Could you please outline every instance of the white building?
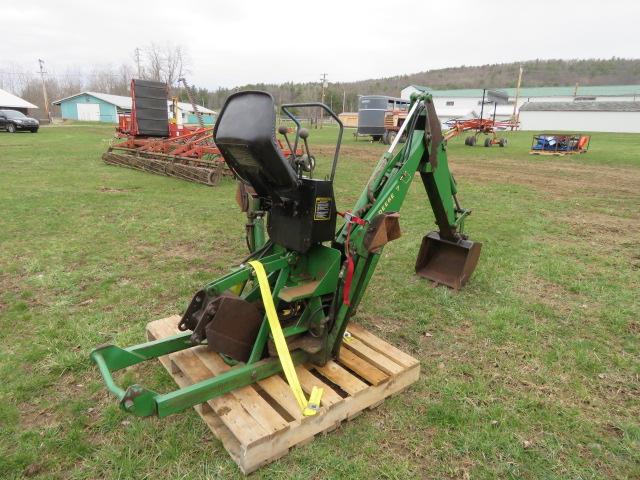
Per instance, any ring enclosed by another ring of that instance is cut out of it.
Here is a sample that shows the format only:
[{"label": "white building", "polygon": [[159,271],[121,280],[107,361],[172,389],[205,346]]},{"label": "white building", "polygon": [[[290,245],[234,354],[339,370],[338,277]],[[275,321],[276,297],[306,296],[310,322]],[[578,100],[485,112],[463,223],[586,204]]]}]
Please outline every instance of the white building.
[{"label": "white building", "polygon": [[0,89],[0,109],[10,109],[19,111],[28,116],[28,110],[33,109],[38,109],[37,106],[17,96],[12,94],[6,90]]},{"label": "white building", "polygon": [[[526,103],[535,102],[587,102],[636,101],[640,103],[640,85],[615,85],[611,86],[590,86],[540,87],[521,87],[518,102],[518,109]],[[402,90],[401,95],[402,99],[409,99],[412,93],[426,91],[432,94],[436,111],[443,112],[442,119],[455,118],[449,116],[449,112],[460,113],[461,117],[472,116],[479,116],[483,93],[483,89],[471,89],[437,90],[415,85],[410,85]],[[512,116],[516,92],[516,88],[500,88],[499,91],[505,92],[508,96],[508,105],[498,105],[495,119],[504,120],[508,119]],[[493,105],[489,105],[489,115],[493,114]]]},{"label": "white building", "polygon": [[521,130],[541,131],[606,132],[623,132],[640,133],[640,101],[574,101],[570,102],[529,102],[522,106],[519,117]]}]

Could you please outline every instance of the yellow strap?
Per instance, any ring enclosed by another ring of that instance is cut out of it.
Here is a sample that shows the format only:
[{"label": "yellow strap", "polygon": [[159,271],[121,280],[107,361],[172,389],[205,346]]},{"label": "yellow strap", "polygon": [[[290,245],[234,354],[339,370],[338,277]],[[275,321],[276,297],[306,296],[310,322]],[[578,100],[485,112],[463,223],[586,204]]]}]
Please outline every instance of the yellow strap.
[{"label": "yellow strap", "polygon": [[319,410],[321,397],[323,392],[322,388],[313,387],[309,401],[307,401],[298,379],[276,311],[266,273],[264,267],[260,261],[255,260],[249,262],[255,271],[269,324],[279,359],[283,368],[284,373],[291,390],[302,411],[303,415],[308,416],[315,415]]}]

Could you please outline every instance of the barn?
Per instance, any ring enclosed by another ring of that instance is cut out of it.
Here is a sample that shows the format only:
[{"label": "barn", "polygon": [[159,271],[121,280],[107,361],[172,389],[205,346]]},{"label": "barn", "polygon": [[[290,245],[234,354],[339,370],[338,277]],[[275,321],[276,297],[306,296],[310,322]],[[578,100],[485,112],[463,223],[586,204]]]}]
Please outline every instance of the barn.
[{"label": "barn", "polygon": [[[53,104],[60,106],[62,119],[118,123],[118,114],[130,113],[132,106],[132,101],[130,97],[94,92],[82,92],[54,101]],[[197,124],[198,120],[191,104],[178,101],[178,124]],[[203,120],[206,125],[214,125],[216,112],[198,105],[198,110],[202,115]],[[167,116],[170,117],[168,101]]]},{"label": "barn", "polygon": [[[640,101],[640,85],[611,85],[609,86],[577,86],[537,87],[522,87],[518,95],[518,110],[526,103],[539,102],[597,102]],[[401,97],[408,100],[413,92],[428,92],[432,94],[437,112],[448,110],[463,111],[472,116],[479,113],[482,103],[483,89],[462,89],[438,90],[416,85],[411,85],[401,90]],[[513,116],[513,107],[516,101],[516,88],[498,88],[497,90],[504,93],[508,96],[508,105],[499,105],[496,117],[501,120],[505,120]]]},{"label": "barn", "polygon": [[0,89],[0,109],[10,109],[19,111],[25,115],[29,115],[29,109],[38,109],[37,106],[17,96],[12,94],[6,90]]},{"label": "barn", "polygon": [[583,101],[581,102],[529,102],[521,107],[519,117],[521,130],[540,131],[567,131],[590,132],[619,132],[640,133],[640,101]]}]

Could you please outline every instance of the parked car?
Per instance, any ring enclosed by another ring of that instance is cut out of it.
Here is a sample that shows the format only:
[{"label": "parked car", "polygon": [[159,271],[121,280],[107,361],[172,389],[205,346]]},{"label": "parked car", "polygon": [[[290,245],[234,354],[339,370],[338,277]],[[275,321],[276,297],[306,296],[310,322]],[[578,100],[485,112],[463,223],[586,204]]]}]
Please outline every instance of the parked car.
[{"label": "parked car", "polygon": [[10,133],[14,133],[20,130],[27,130],[33,133],[37,132],[39,128],[39,122],[36,118],[29,117],[18,111],[6,109],[4,110],[0,110],[0,130],[5,130]]}]

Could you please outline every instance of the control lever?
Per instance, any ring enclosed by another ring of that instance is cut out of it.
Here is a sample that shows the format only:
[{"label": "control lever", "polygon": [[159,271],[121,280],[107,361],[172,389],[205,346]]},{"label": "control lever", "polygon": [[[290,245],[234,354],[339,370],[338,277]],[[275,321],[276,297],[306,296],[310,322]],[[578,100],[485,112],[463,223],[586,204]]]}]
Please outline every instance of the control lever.
[{"label": "control lever", "polygon": [[308,143],[309,131],[305,128],[300,128],[298,135],[303,140],[306,153],[300,157],[300,158],[297,162],[302,168],[306,172],[312,172],[315,167],[315,159],[310,153]]},{"label": "control lever", "polygon": [[295,153],[292,147],[287,135],[288,131],[288,127],[282,125],[278,127],[278,133],[284,136],[286,142],[289,150],[294,157],[295,157]]}]

